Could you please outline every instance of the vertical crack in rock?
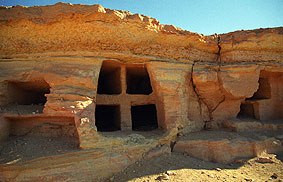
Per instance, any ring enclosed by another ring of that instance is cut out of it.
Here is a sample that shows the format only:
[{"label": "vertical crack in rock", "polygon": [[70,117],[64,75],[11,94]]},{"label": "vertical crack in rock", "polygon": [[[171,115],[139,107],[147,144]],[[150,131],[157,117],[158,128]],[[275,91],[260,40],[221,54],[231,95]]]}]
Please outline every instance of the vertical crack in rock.
[{"label": "vertical crack in rock", "polygon": [[[211,110],[210,115],[210,119],[212,119],[212,118],[211,114],[217,109],[219,105],[225,101],[225,98],[226,100],[224,93],[223,95],[223,99]],[[220,88],[220,90],[221,90],[221,89]]]},{"label": "vertical crack in rock", "polygon": [[201,106],[200,95],[197,93],[195,83],[194,85],[193,76],[193,70],[195,63],[195,61],[192,65],[191,72],[191,79],[192,87],[194,92],[197,96],[198,97],[198,101],[200,108],[200,113],[202,116]]},{"label": "vertical crack in rock", "polygon": [[[219,105],[225,101],[225,95],[223,90],[222,81],[219,74],[221,66],[221,47],[220,42],[221,44],[221,39],[220,35],[216,34],[215,34],[217,37],[217,44],[218,48],[217,57],[215,61],[218,66],[217,70],[216,70],[218,82],[220,90],[220,91],[223,95],[223,99],[211,110],[209,112],[209,121],[203,121],[205,122],[204,129],[210,129],[211,127],[211,122],[213,119],[212,113],[217,109]],[[200,113],[202,117],[202,103],[206,105],[207,108],[209,106],[202,100],[201,100],[200,96],[197,91],[196,86],[194,83],[193,76],[193,74],[195,62],[194,62],[192,66],[191,75],[191,80],[194,92],[195,92],[198,98],[198,102],[200,107]]]},{"label": "vertical crack in rock", "polygon": [[[202,107],[202,103],[204,103],[206,106],[207,108],[207,104],[203,101],[201,100],[200,96],[197,91],[196,86],[194,83],[193,78],[193,71],[195,63],[195,61],[192,65],[191,72],[191,79],[192,87],[194,92],[197,96],[198,100],[199,108],[200,111],[199,112],[202,119],[203,119]],[[208,121],[203,121],[206,122]]]},{"label": "vertical crack in rock", "polygon": [[220,92],[222,93],[223,98],[214,108],[209,111],[209,115],[210,121],[205,122],[205,124],[204,129],[209,130],[211,129],[212,125],[212,123],[211,123],[213,119],[212,113],[218,108],[218,106],[226,100],[225,95],[223,91],[223,86],[221,78],[219,72],[220,72],[221,64],[222,64],[221,61],[221,47],[220,42],[221,44],[221,39],[220,35],[216,34],[215,34],[217,37],[217,44],[218,48],[217,57],[215,62],[216,62],[217,65],[218,63],[218,68],[216,70],[217,78]]},{"label": "vertical crack in rock", "polygon": [[218,50],[217,54],[216,63],[221,63],[221,44],[220,46],[221,39],[220,35],[216,34],[217,38],[217,42]]},{"label": "vertical crack in rock", "polygon": [[217,36],[217,42],[218,50],[216,62],[218,65],[218,69],[216,70],[218,82],[220,90],[223,95],[223,99],[211,110],[210,114],[210,118],[212,121],[212,116],[211,116],[213,112],[217,109],[220,104],[224,102],[226,98],[225,99],[225,94],[223,92],[223,86],[222,81],[219,74],[222,62],[221,64],[221,47],[220,42],[221,44],[221,39],[220,35],[216,34]]}]

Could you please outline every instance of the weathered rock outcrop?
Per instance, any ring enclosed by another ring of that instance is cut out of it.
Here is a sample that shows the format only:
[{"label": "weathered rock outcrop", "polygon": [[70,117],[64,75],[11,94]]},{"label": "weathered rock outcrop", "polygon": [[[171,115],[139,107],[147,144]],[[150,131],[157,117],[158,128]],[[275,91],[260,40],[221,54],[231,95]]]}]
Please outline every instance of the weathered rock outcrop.
[{"label": "weathered rock outcrop", "polygon": [[[0,180],[35,181],[42,179],[51,179],[64,181],[70,177],[74,181],[80,180],[75,175],[80,174],[86,175],[85,180],[103,180],[145,156],[155,156],[154,150],[168,152],[168,148],[179,133],[187,134],[205,129],[228,128],[236,131],[240,121],[265,122],[272,125],[276,122],[283,123],[283,27],[234,32],[226,34],[207,36],[183,30],[172,25],[161,25],[155,18],[123,11],[106,9],[98,5],[89,6],[58,3],[52,6],[32,7],[0,7],[0,142],[11,134],[17,135],[72,136],[78,139],[81,151],[54,157],[33,160],[13,165],[0,165]],[[229,157],[222,162],[231,161]],[[49,163],[53,158],[57,161]],[[42,168],[41,162],[47,166]],[[212,157],[211,160],[220,161]]]},{"label": "weathered rock outcrop", "polygon": [[267,137],[261,134],[251,135],[249,133],[239,134],[227,132],[219,131],[207,131],[205,132],[195,133],[187,136],[177,141],[174,147],[174,152],[181,152],[186,154],[203,160],[216,162],[223,163],[229,163],[233,162],[237,159],[246,158],[255,156],[260,155],[266,152],[269,153],[283,153],[283,147],[281,142],[279,138],[273,137]]}]

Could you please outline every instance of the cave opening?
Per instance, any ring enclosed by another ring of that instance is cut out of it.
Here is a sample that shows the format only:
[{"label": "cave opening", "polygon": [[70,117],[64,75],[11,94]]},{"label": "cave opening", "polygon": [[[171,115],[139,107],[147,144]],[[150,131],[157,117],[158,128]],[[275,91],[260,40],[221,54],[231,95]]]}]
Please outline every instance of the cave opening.
[{"label": "cave opening", "polygon": [[238,114],[237,118],[242,119],[256,119],[255,112],[254,104],[250,103],[242,103],[240,107],[240,112]]},{"label": "cave opening", "polygon": [[269,81],[269,79],[267,78],[259,78],[258,84],[259,82],[259,87],[258,89],[251,98],[247,99],[249,100],[266,99],[270,99],[271,97],[271,87]]},{"label": "cave opening", "polygon": [[158,128],[157,115],[156,107],[155,104],[151,104],[149,105],[145,105],[133,106],[131,107],[132,123],[132,130],[137,131],[149,131],[154,130]]},{"label": "cave opening", "polygon": [[145,66],[144,65],[142,66],[128,66],[126,69],[126,76],[127,88],[126,93],[131,94],[141,94],[148,95],[152,93],[152,89],[149,75]]},{"label": "cave opening", "polygon": [[102,105],[96,105],[95,116],[95,123],[98,131],[103,132],[112,131],[116,131],[121,130],[121,119],[120,110],[120,106]]},{"label": "cave opening", "polygon": [[120,78],[121,72],[121,68],[119,64],[111,62],[112,61],[104,61],[101,68],[99,76],[98,84],[98,88],[97,93],[100,94],[111,94],[109,95],[116,94],[120,94],[121,92],[121,82]]},{"label": "cave opening", "polygon": [[242,119],[255,119],[259,120],[260,119],[258,111],[259,107],[259,101],[263,99],[271,99],[271,88],[269,78],[264,76],[262,72],[261,72],[259,80],[258,79],[259,86],[256,92],[254,93],[252,97],[248,98],[242,103],[240,107],[240,111],[237,116],[237,118]]},{"label": "cave opening", "polygon": [[28,114],[30,109],[39,113],[43,113],[44,106],[47,100],[46,95],[50,93],[50,87],[48,83],[45,80],[41,79],[36,79],[38,80],[27,81],[29,82],[9,81],[8,84],[8,92],[9,102],[12,107],[17,106],[17,108],[22,108],[19,106],[23,106],[27,113],[25,114]]}]

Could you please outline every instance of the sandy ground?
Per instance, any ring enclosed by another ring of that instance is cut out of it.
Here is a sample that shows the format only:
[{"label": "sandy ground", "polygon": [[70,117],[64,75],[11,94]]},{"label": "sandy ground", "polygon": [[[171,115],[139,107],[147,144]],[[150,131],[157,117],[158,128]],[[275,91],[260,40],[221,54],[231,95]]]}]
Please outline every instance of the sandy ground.
[{"label": "sandy ground", "polygon": [[[123,171],[115,175],[106,181],[111,182],[127,182],[125,181],[136,182],[165,181],[184,182],[190,182],[194,181],[198,182],[203,181],[228,181],[226,182],[235,181],[239,182],[252,181],[270,181],[283,182],[283,154],[278,155],[268,154],[263,154],[263,156],[247,159],[241,159],[229,165],[202,161],[183,154],[174,152],[169,155],[163,155],[153,158],[147,159],[137,162]],[[65,153],[78,151],[78,140],[74,137],[56,137],[30,136],[26,135],[24,136],[10,136],[5,142],[0,151],[0,164],[9,163],[19,163],[41,157],[64,154]],[[160,134],[158,130],[155,132],[136,132],[147,137],[155,137]],[[105,136],[120,135],[126,135],[122,132],[108,133],[106,131]],[[279,134],[275,132],[264,132],[265,135],[272,134]],[[220,134],[224,132],[218,132],[217,137],[224,138]],[[206,133],[204,137],[210,137]],[[194,136],[200,138],[197,134]],[[250,133],[243,133],[248,135]]]},{"label": "sandy ground", "polygon": [[42,113],[44,108],[44,106],[42,105],[20,105],[12,104],[8,106],[7,106],[4,108],[0,108],[0,113],[19,114],[17,115],[34,114]]},{"label": "sandy ground", "polygon": [[[137,182],[164,181],[189,182],[194,181],[198,182],[203,181],[239,181],[243,182],[248,181],[279,181],[283,182],[283,154],[277,156],[272,154],[263,154],[263,162],[259,156],[251,159],[242,159],[228,165],[203,161],[188,156],[181,153],[173,153],[170,155],[162,155],[158,157],[143,160],[134,164],[123,171],[115,175],[106,181],[115,182],[126,182],[124,181]],[[0,164],[7,163],[18,163],[33,159],[40,157],[63,154],[63,153],[72,152],[79,150],[74,137],[55,137],[11,136],[5,143],[3,148],[0,151]]]},{"label": "sandy ground", "polygon": [[238,181],[242,182],[249,181],[279,181],[283,182],[283,170],[282,155],[278,156],[270,154],[264,154],[264,159],[268,158],[270,160],[264,162],[258,157],[250,159],[239,160],[234,163],[227,165],[216,163],[202,161],[179,153],[173,153],[170,155],[165,155],[137,162],[122,172],[110,178],[108,181],[123,182],[127,181],[134,182],[166,181],[183,182],[190,182],[194,181],[198,182],[205,181]]},{"label": "sandy ground", "polygon": [[9,163],[17,163],[26,161],[41,157],[63,154],[64,153],[73,152],[78,150],[78,142],[77,138],[73,137],[65,137],[61,136],[59,137],[27,136],[10,136],[5,142],[0,150],[0,164]]}]

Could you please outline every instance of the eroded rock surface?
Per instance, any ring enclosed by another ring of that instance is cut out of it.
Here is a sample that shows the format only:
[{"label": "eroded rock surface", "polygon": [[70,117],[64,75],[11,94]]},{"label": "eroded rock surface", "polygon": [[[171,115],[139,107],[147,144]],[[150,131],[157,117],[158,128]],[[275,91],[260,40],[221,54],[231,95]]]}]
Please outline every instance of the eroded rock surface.
[{"label": "eroded rock surface", "polygon": [[[58,3],[52,6],[24,7],[0,7],[0,142],[4,141],[9,135],[46,136],[58,137],[62,136],[75,137],[81,151],[52,157],[45,157],[21,163],[0,165],[0,180],[23,181],[37,181],[41,179],[62,181],[71,179],[75,181],[82,180],[104,180],[144,157],[151,157],[169,152],[177,137],[206,129],[218,130],[223,129],[234,131],[282,131],[283,109],[283,27],[234,32],[226,34],[207,36],[183,30],[172,25],[162,25],[156,19],[126,11],[106,9],[99,5],[87,6]],[[208,142],[204,140],[187,141],[177,140],[174,150],[178,150],[203,159],[226,163],[241,155],[236,152],[243,146],[247,147],[245,156],[257,155],[249,139],[239,139],[235,142],[223,138]],[[254,144],[271,152],[281,151],[282,143],[274,148],[269,144],[275,141],[271,138],[262,140]],[[206,147],[205,154],[200,152],[200,145]],[[223,158],[223,151],[229,151]],[[219,152],[219,147],[226,149]]]},{"label": "eroded rock surface", "polygon": [[177,141],[174,147],[173,152],[181,152],[193,157],[207,161],[209,161],[227,164],[239,159],[257,156],[265,152],[270,153],[283,153],[283,148],[282,144],[280,140],[280,132],[271,136],[267,136],[262,133],[258,133],[254,132],[254,134],[246,133],[240,133],[217,131],[210,131],[206,132],[202,132],[189,134],[188,136],[184,137]]}]

